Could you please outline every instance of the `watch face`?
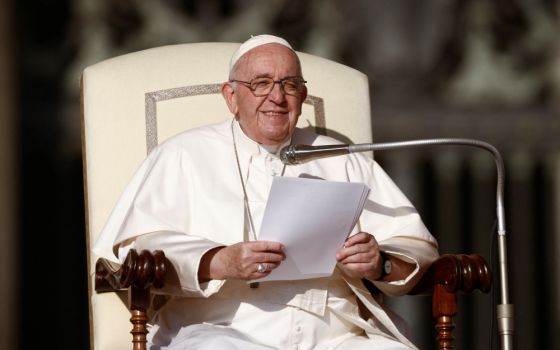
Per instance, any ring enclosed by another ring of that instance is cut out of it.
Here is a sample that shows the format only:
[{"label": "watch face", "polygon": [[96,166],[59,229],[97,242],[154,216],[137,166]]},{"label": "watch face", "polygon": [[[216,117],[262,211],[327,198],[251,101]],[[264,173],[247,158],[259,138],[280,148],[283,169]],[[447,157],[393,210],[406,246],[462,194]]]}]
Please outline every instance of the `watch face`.
[{"label": "watch face", "polygon": [[383,268],[385,274],[390,274],[392,269],[392,264],[390,260],[388,259],[386,260],[385,260]]}]

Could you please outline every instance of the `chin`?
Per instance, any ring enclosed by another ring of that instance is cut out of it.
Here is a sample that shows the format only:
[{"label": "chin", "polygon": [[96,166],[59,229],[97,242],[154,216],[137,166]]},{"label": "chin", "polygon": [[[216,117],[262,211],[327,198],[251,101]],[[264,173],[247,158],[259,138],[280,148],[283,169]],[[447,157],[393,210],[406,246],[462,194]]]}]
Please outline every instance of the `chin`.
[{"label": "chin", "polygon": [[283,130],[280,132],[269,132],[265,133],[262,135],[263,143],[271,145],[275,144],[279,144],[283,142],[288,139],[291,135],[291,132],[288,130]]}]

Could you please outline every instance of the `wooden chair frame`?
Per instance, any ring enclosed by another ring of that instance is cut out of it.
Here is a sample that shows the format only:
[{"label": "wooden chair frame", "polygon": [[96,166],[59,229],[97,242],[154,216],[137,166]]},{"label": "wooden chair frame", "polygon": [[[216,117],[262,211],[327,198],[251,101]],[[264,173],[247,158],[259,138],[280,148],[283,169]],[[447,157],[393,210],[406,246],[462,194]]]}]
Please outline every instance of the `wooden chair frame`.
[{"label": "wooden chair frame", "polygon": [[[490,292],[492,281],[491,273],[487,263],[483,257],[477,254],[467,255],[455,255],[447,254],[439,257],[430,267],[419,282],[409,294],[415,295],[422,294],[432,294],[432,314],[436,321],[435,325],[437,346],[439,350],[453,349],[453,331],[455,327],[453,319],[457,312],[457,295],[459,291],[470,293],[477,289],[485,293]],[[147,312],[150,306],[150,292],[152,288],[157,289],[164,285],[169,262],[162,251],[158,250],[151,252],[145,250],[139,253],[132,249],[128,254],[123,264],[117,268],[112,263],[105,259],[98,259],[96,264],[95,279],[95,292],[100,293],[107,292],[128,291],[128,307],[131,313],[132,332],[132,350],[146,350],[147,323],[148,319]]]}]

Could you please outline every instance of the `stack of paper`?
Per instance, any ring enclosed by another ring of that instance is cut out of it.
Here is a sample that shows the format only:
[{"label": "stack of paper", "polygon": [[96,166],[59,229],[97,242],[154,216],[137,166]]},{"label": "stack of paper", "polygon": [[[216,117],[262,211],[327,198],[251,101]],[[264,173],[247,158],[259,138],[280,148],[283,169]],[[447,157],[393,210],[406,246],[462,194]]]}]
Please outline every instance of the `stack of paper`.
[{"label": "stack of paper", "polygon": [[305,279],[330,276],[336,264],[336,252],[343,244],[357,222],[362,212],[370,189],[362,183],[337,182],[304,178],[275,177],[272,186],[266,207],[258,239],[281,242],[285,245],[286,259],[267,276],[258,281]]}]

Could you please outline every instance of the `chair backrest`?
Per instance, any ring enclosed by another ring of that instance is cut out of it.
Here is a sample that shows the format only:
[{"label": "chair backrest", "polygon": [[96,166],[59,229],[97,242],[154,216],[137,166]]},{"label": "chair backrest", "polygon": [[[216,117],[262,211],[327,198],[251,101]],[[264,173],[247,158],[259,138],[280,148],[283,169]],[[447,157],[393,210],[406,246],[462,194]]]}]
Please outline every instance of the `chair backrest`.
[{"label": "chair backrest", "polygon": [[[94,267],[97,257],[90,252],[90,244],[95,242],[117,200],[135,170],[153,147],[167,138],[187,129],[220,121],[231,117],[219,91],[220,84],[228,78],[228,63],[231,55],[239,44],[231,43],[196,43],[160,47],[128,54],[101,62],[85,69],[82,78],[82,144],[84,164],[84,183],[86,198],[87,245],[90,276],[90,328],[92,349],[130,349],[130,338],[121,336],[130,332],[129,312],[119,297],[113,293],[96,294],[92,289]],[[314,126],[318,132],[355,142],[372,142],[368,82],[365,75],[353,69],[329,60],[298,52],[309,91],[298,126]]]}]

